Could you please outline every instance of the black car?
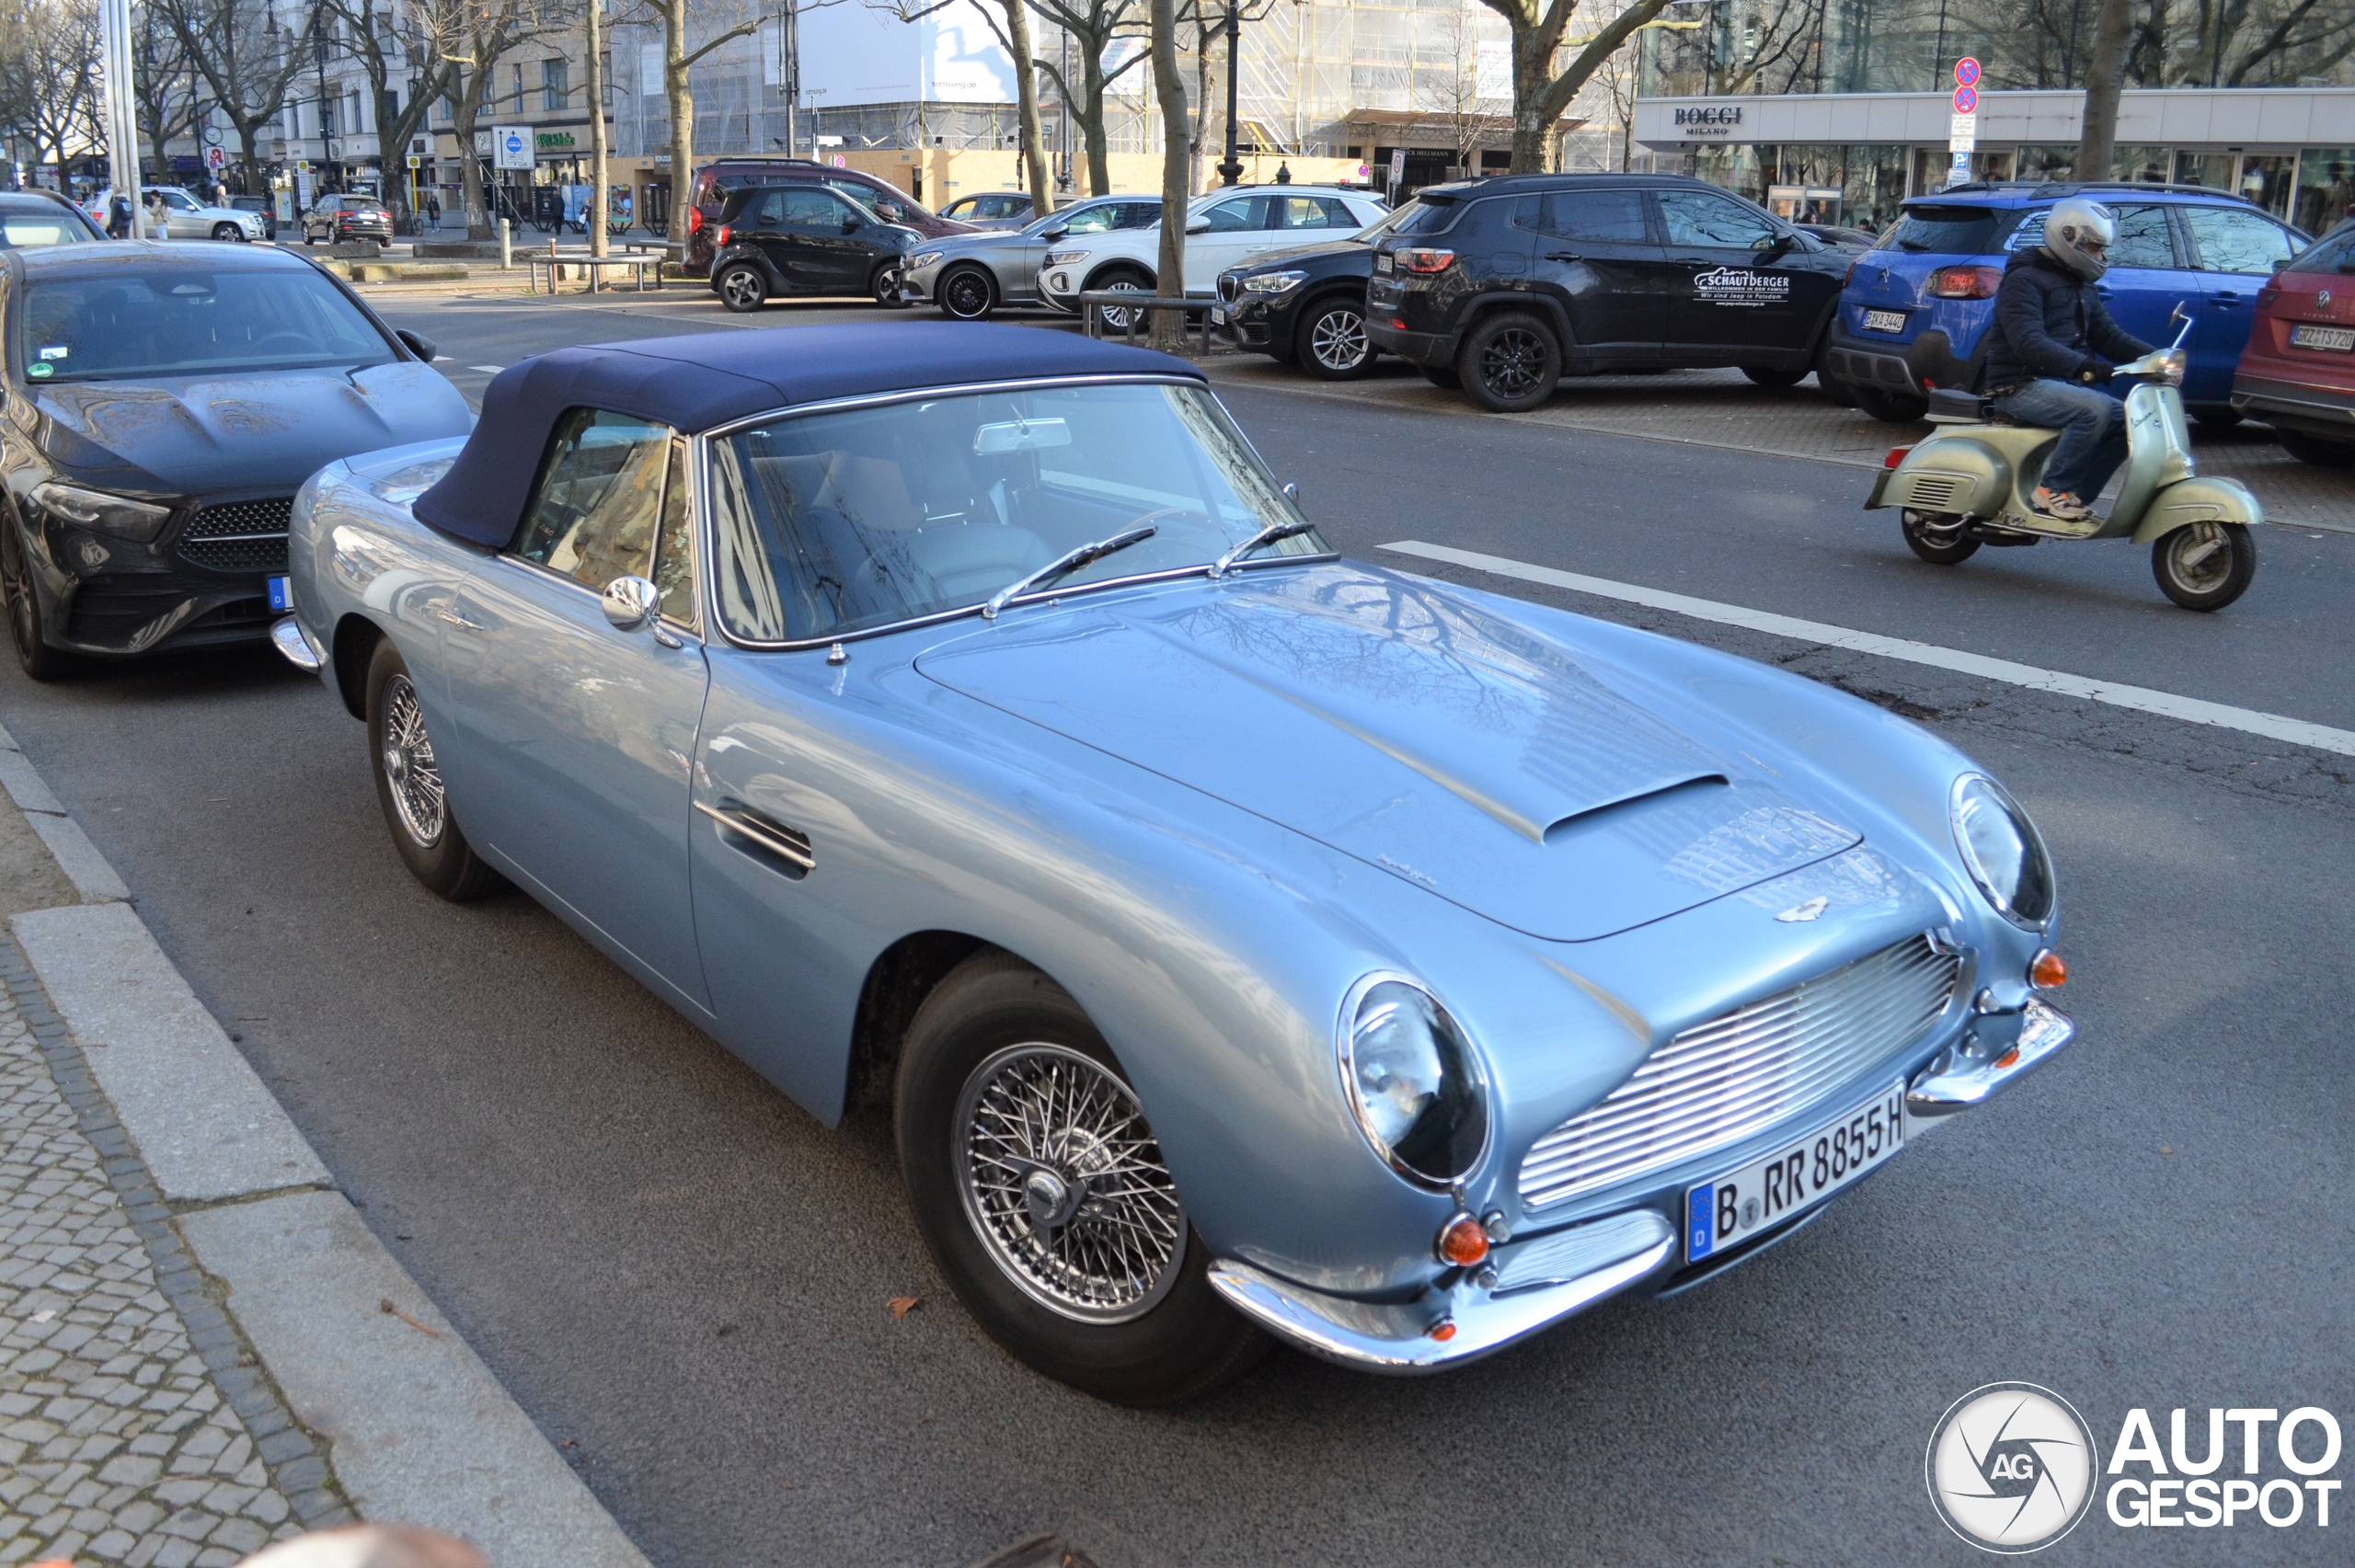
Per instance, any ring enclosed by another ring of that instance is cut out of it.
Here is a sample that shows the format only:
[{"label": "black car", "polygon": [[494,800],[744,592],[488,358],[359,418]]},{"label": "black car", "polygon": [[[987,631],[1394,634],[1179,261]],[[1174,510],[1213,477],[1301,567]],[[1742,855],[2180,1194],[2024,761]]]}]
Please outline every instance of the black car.
[{"label": "black car", "polygon": [[[1242,347],[1298,365],[1320,380],[1353,380],[1365,374],[1377,355],[1367,338],[1365,315],[1367,284],[1373,269],[1373,244],[1363,235],[1344,240],[1282,250],[1223,271],[1217,279],[1218,305],[1212,311],[1212,328]],[[1366,233],[1377,236],[1387,228],[1387,220]]]},{"label": "black car", "polygon": [[1461,387],[1492,411],[1521,411],[1545,402],[1564,374],[1733,365],[1764,386],[1794,385],[1812,370],[1854,252],[1831,246],[1719,188],[1685,177],[1528,175],[1427,189],[1374,243],[1366,325],[1371,344],[1412,361],[1436,384]]},{"label": "black car", "polygon": [[277,235],[278,223],[274,199],[268,195],[240,195],[229,198],[225,204],[234,209],[252,212],[261,216],[266,238],[274,241]]},{"label": "black car", "polygon": [[364,238],[389,245],[395,237],[390,212],[379,199],[363,194],[331,193],[319,197],[301,219],[302,236],[305,246],[323,238],[332,244]]},{"label": "black car", "polygon": [[0,249],[28,248],[102,241],[107,237],[81,209],[57,193],[36,189],[0,192]]},{"label": "black car", "polygon": [[710,287],[730,312],[758,311],[772,296],[866,296],[885,306],[901,307],[900,280],[907,256],[923,239],[915,229],[891,223],[838,189],[813,182],[740,189],[726,200],[715,232]]},{"label": "black car", "polygon": [[0,336],[8,347],[0,375],[0,574],[13,643],[28,674],[45,681],[66,671],[80,655],[123,657],[260,640],[286,607],[287,528],[294,492],[323,465],[358,453],[466,433],[474,418],[454,385],[429,366],[433,346],[414,334],[391,330],[343,283],[293,253],[266,248],[121,242],[0,251]]}]

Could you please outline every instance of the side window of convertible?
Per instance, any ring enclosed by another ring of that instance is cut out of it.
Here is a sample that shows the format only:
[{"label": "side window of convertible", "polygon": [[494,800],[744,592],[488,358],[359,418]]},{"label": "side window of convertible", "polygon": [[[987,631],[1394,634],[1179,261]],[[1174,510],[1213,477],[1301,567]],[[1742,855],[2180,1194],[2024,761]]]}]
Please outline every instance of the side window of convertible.
[{"label": "side window of convertible", "polygon": [[560,420],[543,464],[514,555],[601,592],[615,577],[650,575],[657,535],[663,528],[665,479],[672,467],[672,433],[667,429],[627,416],[592,409],[573,409]]}]

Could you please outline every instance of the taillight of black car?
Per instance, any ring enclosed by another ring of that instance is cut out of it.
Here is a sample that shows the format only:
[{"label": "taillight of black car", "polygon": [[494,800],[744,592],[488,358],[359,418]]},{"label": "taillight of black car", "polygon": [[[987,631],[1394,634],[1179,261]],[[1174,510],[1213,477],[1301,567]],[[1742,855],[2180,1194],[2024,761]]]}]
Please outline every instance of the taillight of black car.
[{"label": "taillight of black car", "polygon": [[1455,260],[1455,252],[1451,249],[1429,247],[1404,247],[1393,252],[1395,262],[1400,270],[1419,275],[1431,275],[1445,271]]}]

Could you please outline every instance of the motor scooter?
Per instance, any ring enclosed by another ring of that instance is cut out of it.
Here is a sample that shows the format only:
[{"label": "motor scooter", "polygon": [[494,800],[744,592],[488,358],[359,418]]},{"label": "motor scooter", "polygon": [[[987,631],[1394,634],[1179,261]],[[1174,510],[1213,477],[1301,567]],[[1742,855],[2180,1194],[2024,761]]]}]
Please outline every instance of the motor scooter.
[{"label": "motor scooter", "polygon": [[2037,513],[2029,503],[2060,435],[2057,430],[2010,423],[1996,413],[1989,397],[1955,389],[1972,376],[1942,331],[1925,332],[1908,353],[1941,428],[1912,447],[1892,450],[1865,509],[1899,508],[1905,542],[1921,559],[1938,565],[1959,565],[1982,546],[2027,546],[2047,540],[2127,540],[2152,546],[2153,571],[2162,591],[2178,606],[2205,612],[2220,609],[2242,596],[2257,570],[2252,526],[2265,521],[2260,502],[2236,479],[2197,475],[2178,387],[2187,358],[2182,344],[2193,323],[2180,303],[2169,321],[2182,326],[2173,345],[2116,368],[2115,376],[2142,378],[2126,395],[2129,456],[2120,488],[2108,516],[2066,521]]}]

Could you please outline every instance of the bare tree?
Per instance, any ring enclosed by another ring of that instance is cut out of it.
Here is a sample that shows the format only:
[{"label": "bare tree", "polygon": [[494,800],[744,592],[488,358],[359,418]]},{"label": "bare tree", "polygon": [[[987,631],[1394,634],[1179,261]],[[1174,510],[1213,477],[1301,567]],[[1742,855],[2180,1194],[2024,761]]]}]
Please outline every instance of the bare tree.
[{"label": "bare tree", "polygon": [[1511,35],[1513,96],[1512,172],[1540,172],[1545,168],[1552,129],[1584,83],[1644,24],[1662,10],[1669,0],[1637,0],[1594,33],[1583,48],[1564,65],[1557,59],[1579,0],[1482,0],[1506,20]]},{"label": "bare tree", "polygon": [[[452,88],[455,67],[451,58],[452,47],[466,38],[465,22],[476,7],[449,0],[327,0],[349,33],[344,47],[366,76],[376,109],[377,143],[385,198],[398,226],[405,226],[410,215],[410,191],[394,172],[404,167],[409,141],[424,124],[432,105]],[[462,155],[470,166],[469,138],[461,137]]]},{"label": "bare tree", "polygon": [[2081,179],[2108,178],[2115,155],[2116,129],[2128,58],[2133,43],[2134,0],[2102,0],[2086,80],[2082,128],[2075,171]]},{"label": "bare tree", "polygon": [[1041,58],[1038,65],[1052,80],[1070,117],[1078,123],[1087,164],[1089,195],[1109,194],[1109,149],[1105,101],[1109,85],[1149,58],[1149,50],[1135,50],[1117,64],[1108,66],[1107,60],[1113,48],[1149,31],[1149,22],[1139,8],[1139,0],[1031,0],[1040,16],[1063,29],[1075,43],[1077,90],[1056,62]]},{"label": "bare tree", "polygon": [[151,0],[157,13],[177,37],[192,68],[204,77],[214,108],[229,121],[238,136],[244,184],[251,190],[262,169],[257,147],[261,132],[282,113],[292,86],[309,61],[317,13],[303,10],[301,31],[280,29],[266,0]]},{"label": "bare tree", "polygon": [[[670,117],[672,193],[672,232],[684,238],[686,210],[694,199],[695,156],[695,105],[690,78],[694,65],[725,45],[756,33],[762,22],[760,8],[742,0],[721,0],[720,4],[699,3],[691,7],[688,0],[638,0],[640,13],[659,18],[663,33],[663,81]],[[906,20],[924,12],[900,12]]]},{"label": "bare tree", "polygon": [[1414,73],[1415,97],[1423,114],[1446,129],[1453,154],[1453,162],[1458,168],[1470,171],[1481,140],[1485,119],[1479,98],[1477,15],[1462,0],[1435,18],[1438,44],[1447,59],[1444,65],[1428,71],[1419,61]]},{"label": "bare tree", "polygon": [[[1151,52],[1153,76],[1163,124],[1164,155],[1156,293],[1164,298],[1183,297],[1185,223],[1190,191],[1185,84],[1179,71],[1177,48],[1178,0],[1151,0]],[[1184,321],[1183,312],[1158,312],[1153,317],[1153,341],[1156,347],[1172,349],[1182,346]]]},{"label": "bare tree", "polygon": [[[406,0],[405,8],[418,18],[411,26],[424,29],[419,45],[431,51],[419,57],[429,72],[437,63],[446,73],[440,93],[450,104],[453,129],[461,153],[463,199],[466,209],[469,239],[491,239],[495,234],[482,176],[482,161],[472,153],[477,121],[489,97],[493,73],[500,60],[519,44],[556,25],[553,0]],[[413,93],[410,109],[420,114],[425,95]]]},{"label": "bare tree", "polygon": [[8,47],[0,55],[0,101],[6,105],[17,132],[30,145],[34,166],[54,159],[63,186],[67,148],[100,141],[99,25],[95,0],[31,0],[16,10],[6,36]]},{"label": "bare tree", "polygon": [[194,130],[204,118],[207,104],[201,77],[195,70],[183,44],[154,5],[137,7],[132,16],[132,40],[138,64],[133,75],[135,117],[141,132],[148,140],[158,180],[170,181],[168,142]]}]

